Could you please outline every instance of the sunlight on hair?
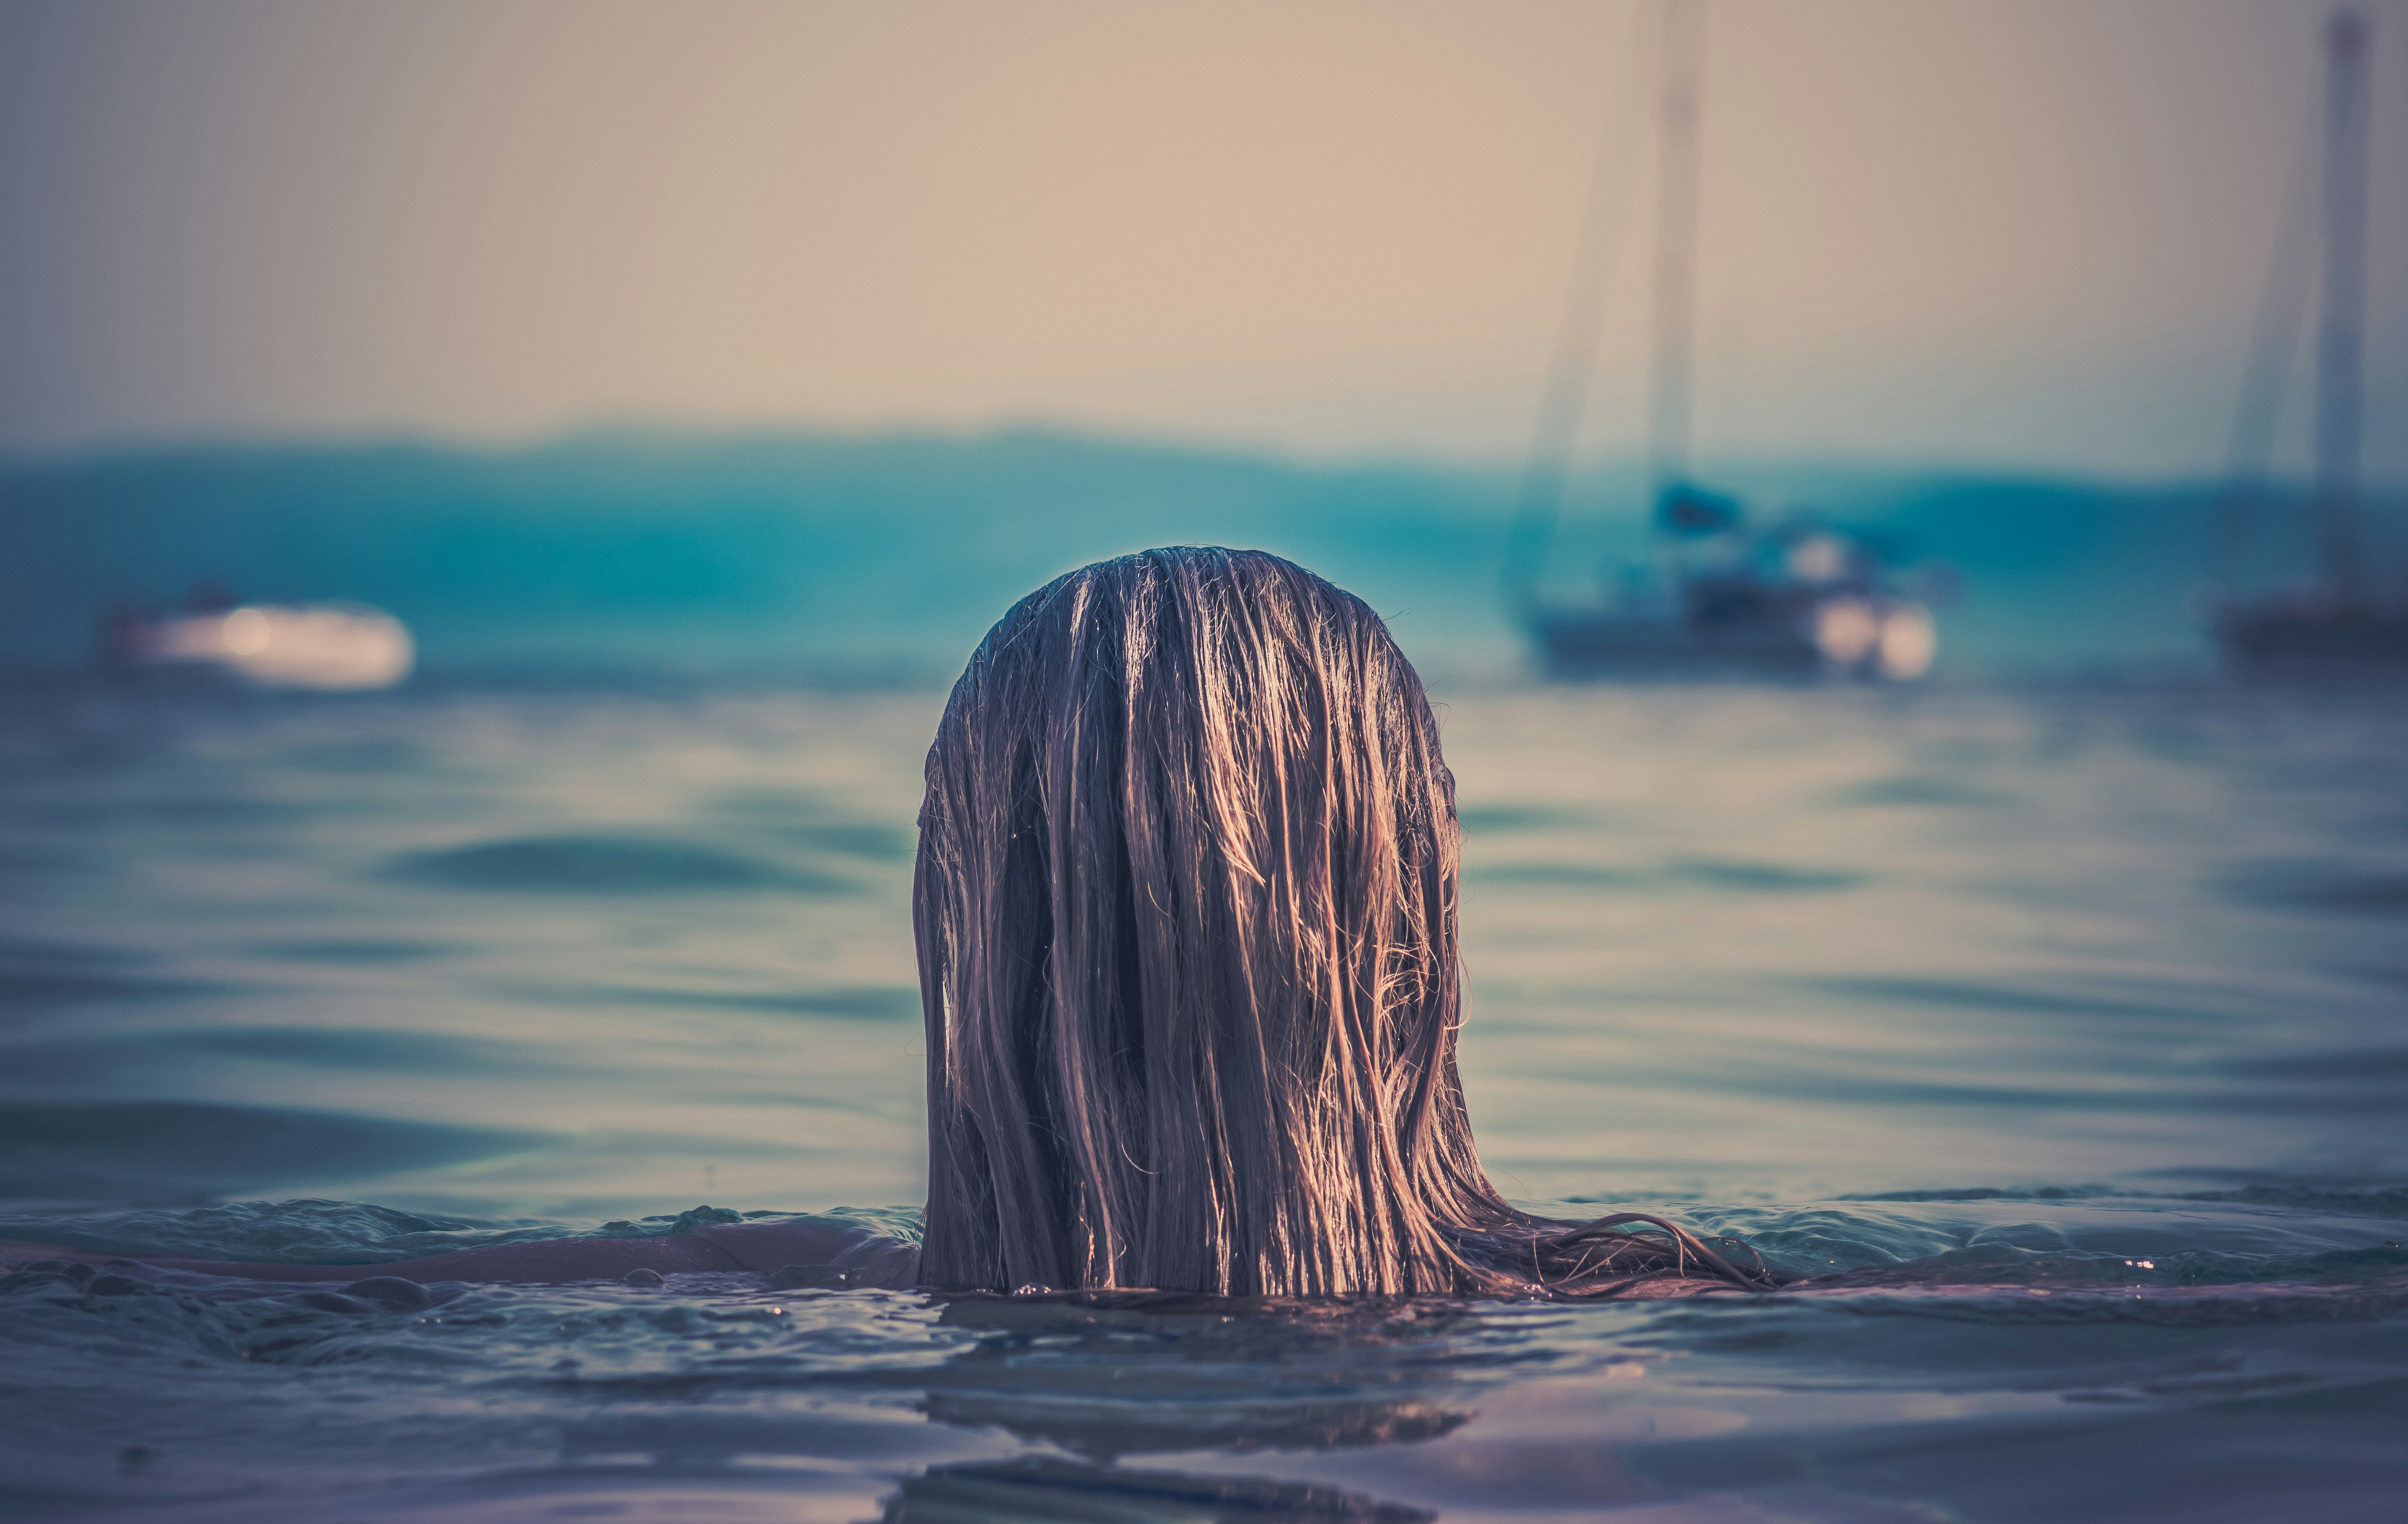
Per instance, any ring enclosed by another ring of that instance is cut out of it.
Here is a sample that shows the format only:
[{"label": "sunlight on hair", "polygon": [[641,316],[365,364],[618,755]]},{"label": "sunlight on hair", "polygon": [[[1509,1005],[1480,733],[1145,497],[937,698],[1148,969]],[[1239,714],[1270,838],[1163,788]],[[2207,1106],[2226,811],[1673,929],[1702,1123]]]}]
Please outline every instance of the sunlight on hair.
[{"label": "sunlight on hair", "polygon": [[1671,1223],[1630,1213],[1580,1224],[1535,1218],[1506,1204],[1478,1164],[1457,1070],[1457,822],[1434,715],[1417,677],[1368,605],[1298,566],[1259,551],[1153,549],[1070,573],[1019,603],[984,638],[955,688],[929,754],[914,902],[928,1037],[931,1163],[923,1279],[944,1288],[1152,1288],[1243,1296],[1621,1289],[1659,1275],[1752,1279]]}]

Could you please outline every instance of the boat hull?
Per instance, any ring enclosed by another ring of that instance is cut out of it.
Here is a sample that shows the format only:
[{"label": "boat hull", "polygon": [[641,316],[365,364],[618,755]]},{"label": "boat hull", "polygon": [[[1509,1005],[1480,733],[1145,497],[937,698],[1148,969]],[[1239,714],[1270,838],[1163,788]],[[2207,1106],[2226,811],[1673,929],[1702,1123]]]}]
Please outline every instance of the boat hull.
[{"label": "boat hull", "polygon": [[2245,679],[2291,683],[2408,683],[2408,612],[2278,606],[2230,610],[2218,620],[2215,632],[2227,671]]},{"label": "boat hull", "polygon": [[1781,589],[1745,588],[1746,597],[1695,596],[1685,613],[1641,614],[1573,609],[1541,609],[1530,621],[1548,676],[1559,680],[1803,682],[1820,678],[1912,680],[1925,675],[1937,652],[1937,634],[1929,611],[1917,602],[1847,592],[1820,597]]},{"label": "boat hull", "polygon": [[1548,677],[1565,680],[1679,681],[1721,680],[1806,682],[1824,677],[1828,663],[1813,641],[1796,630],[1776,628],[1701,629],[1687,620],[1627,616],[1567,614],[1540,616],[1534,630]]}]

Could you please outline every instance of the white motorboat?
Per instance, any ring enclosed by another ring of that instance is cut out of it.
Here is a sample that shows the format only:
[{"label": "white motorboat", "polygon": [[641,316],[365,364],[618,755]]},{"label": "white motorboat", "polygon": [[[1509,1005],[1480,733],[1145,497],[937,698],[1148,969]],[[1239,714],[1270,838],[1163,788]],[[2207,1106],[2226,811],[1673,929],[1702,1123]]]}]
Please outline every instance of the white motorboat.
[{"label": "white motorboat", "polygon": [[253,604],[193,608],[167,614],[124,613],[110,620],[104,632],[105,656],[119,668],[219,673],[258,687],[325,691],[371,691],[391,688],[407,677],[416,660],[413,640],[401,621],[382,610],[352,603],[306,605]]}]

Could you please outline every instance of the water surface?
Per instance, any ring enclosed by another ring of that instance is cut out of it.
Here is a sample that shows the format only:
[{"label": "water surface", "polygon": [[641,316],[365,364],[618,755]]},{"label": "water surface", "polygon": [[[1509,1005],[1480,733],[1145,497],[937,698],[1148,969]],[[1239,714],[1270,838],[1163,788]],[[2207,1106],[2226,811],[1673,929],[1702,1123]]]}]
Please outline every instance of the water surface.
[{"label": "water surface", "polygon": [[[681,1276],[666,1288],[476,1288],[418,1311],[328,1309],[295,1294],[100,1296],[51,1282],[0,1294],[9,1394],[0,1513],[82,1518],[799,1518],[1910,1520],[2388,1518],[2408,1463],[2408,709],[2357,699],[2172,689],[1912,692],[1616,690],[1453,693],[1443,714],[1465,816],[1466,1080],[1486,1162],[1508,1194],[1569,1214],[1640,1205],[1746,1240],[1789,1272],[1843,1276],[1804,1294],[1685,1303],[1238,1306],[1178,1298],[1124,1304],[763,1289],[752,1276]],[[0,761],[0,1233],[110,1249],[366,1263],[506,1237],[673,1227],[680,1212],[867,1209],[904,1228],[922,1188],[919,1038],[908,915],[911,819],[938,695],[695,688],[528,691],[434,684],[381,699],[310,702],[50,686],[8,691]]]}]

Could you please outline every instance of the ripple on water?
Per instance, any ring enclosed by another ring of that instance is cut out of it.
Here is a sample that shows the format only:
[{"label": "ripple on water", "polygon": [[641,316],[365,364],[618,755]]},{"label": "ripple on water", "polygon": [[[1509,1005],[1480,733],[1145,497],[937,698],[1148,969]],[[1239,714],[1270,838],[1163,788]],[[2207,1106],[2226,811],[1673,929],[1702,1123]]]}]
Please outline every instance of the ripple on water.
[{"label": "ripple on water", "polygon": [[1846,806],[1882,807],[1995,808],[2016,803],[2014,795],[1940,776],[1928,775],[1906,775],[1874,780],[1839,790],[1828,796],[1830,803]]},{"label": "ripple on water", "polygon": [[827,853],[881,862],[908,862],[914,854],[917,835],[910,829],[891,825],[857,822],[795,825],[771,828],[771,833],[776,838]]},{"label": "ripple on water", "polygon": [[236,987],[222,983],[184,978],[143,977],[60,970],[0,971],[0,1019],[30,1016],[84,1004],[184,1000],[222,993]]},{"label": "ripple on water", "polygon": [[248,1261],[340,1263],[403,1258],[523,1236],[558,1237],[565,1230],[552,1226],[527,1232],[523,1224],[505,1225],[476,1219],[410,1212],[370,1203],[312,1199],[242,1202],[203,1206],[60,1213],[22,1211],[0,1214],[0,1236],[109,1253]]},{"label": "ripple on water", "polygon": [[591,835],[565,835],[510,839],[405,854],[388,865],[389,877],[447,888],[506,892],[602,894],[724,893],[755,891],[844,894],[858,888],[851,880],[814,871],[799,869],[710,845],[664,838]]},{"label": "ripple on water", "polygon": [[2408,914],[2408,872],[2325,862],[2279,860],[2243,864],[2225,873],[2219,886],[2229,898],[2253,906],[2298,911],[2382,915]]},{"label": "ripple on water", "polygon": [[969,1519],[1274,1519],[1300,1524],[1416,1524],[1438,1517],[1436,1512],[1399,1504],[1333,1486],[1255,1477],[1208,1476],[1042,1459],[937,1467],[906,1478],[883,1515],[883,1524],[948,1524]]},{"label": "ripple on water", "polygon": [[2266,1202],[2105,1195],[2080,1188],[2058,1192],[1928,1191],[1789,1206],[1695,1208],[1688,1214],[1698,1226],[1744,1240],[1789,1274],[1817,1275],[1881,1271],[1885,1285],[2160,1286],[2382,1279],[2408,1272],[2397,1221],[2384,1217]]},{"label": "ripple on water", "polygon": [[254,944],[250,950],[261,957],[310,962],[372,964],[413,961],[449,955],[461,949],[452,945],[429,941],[373,938],[321,938]]},{"label": "ripple on water", "polygon": [[291,747],[281,752],[279,759],[283,764],[313,772],[342,775],[381,775],[411,772],[424,767],[429,760],[429,749],[419,742],[391,735]]},{"label": "ripple on water", "polygon": [[905,986],[858,986],[810,991],[752,995],[742,994],[703,997],[704,1003],[773,1014],[791,1014],[882,1020],[918,1020],[923,1013],[920,990]]},{"label": "ripple on water", "polygon": [[1466,867],[1462,876],[1476,882],[1515,886],[1575,888],[1641,892],[1682,888],[1752,893],[1811,893],[1847,890],[1870,882],[1873,876],[1852,870],[1722,859],[1683,858],[1646,867],[1633,865],[1616,866],[1576,862],[1511,862]]},{"label": "ripple on water", "polygon": [[745,819],[751,829],[786,842],[824,852],[878,861],[904,861],[914,855],[917,831],[908,824],[860,819],[819,793],[799,790],[752,788],[723,792],[708,805],[713,814]]},{"label": "ripple on water", "polygon": [[149,961],[147,955],[131,949],[47,938],[0,937],[0,969],[84,970],[125,967]]},{"label": "ripple on water", "polygon": [[1665,873],[1677,879],[1715,889],[1773,893],[1830,891],[1854,888],[1871,881],[1872,875],[1849,869],[1801,867],[1783,864],[1712,859],[1682,859],[1667,865]]},{"label": "ripple on water", "polygon": [[42,938],[0,938],[0,1023],[57,1009],[96,1004],[184,1000],[224,992],[236,987],[210,980],[162,976],[140,972],[152,961],[150,955],[134,949]]},{"label": "ripple on water", "polygon": [[2372,1218],[2408,1218],[2408,1185],[2353,1185],[2342,1183],[2277,1183],[2257,1182],[2231,1189],[2188,1192],[2182,1199],[2275,1206]]},{"label": "ripple on water", "polygon": [[2315,1080],[2408,1079],[2408,1047],[2257,1055],[2229,1061],[2225,1070],[2237,1077],[2263,1076],[2268,1078]]},{"label": "ripple on water", "polygon": [[0,1046],[0,1086],[24,1094],[46,1087],[100,1085],[116,1091],[175,1080],[194,1071],[194,1061],[229,1060],[328,1069],[422,1075],[557,1075],[568,1069],[554,1046],[425,1032],[351,1028],[290,1027],[220,1027],[151,1030],[72,1031]]},{"label": "ripple on water", "polygon": [[1463,832],[1479,834],[1495,834],[1591,827],[1599,823],[1594,813],[1551,805],[1522,804],[1459,805],[1456,818]]},{"label": "ripple on water", "polygon": [[[2137,1018],[2187,1024],[2219,1019],[2219,1013],[2203,1007],[2192,990],[2174,990],[2180,998],[2157,1000],[2055,990],[2028,986],[1914,976],[1856,977],[1809,977],[1796,983],[1843,997],[1920,1006],[1950,1007],[1978,1013],[2066,1017],[2072,1018]],[[2257,1013],[2235,1013],[2229,1019],[2258,1019]]]},{"label": "ripple on water", "polygon": [[602,1005],[724,1010],[777,1016],[793,1015],[878,1020],[917,1020],[922,1013],[920,991],[908,986],[853,986],[804,990],[718,990],[635,984],[514,980],[491,982],[487,988],[514,999],[584,1006]]},{"label": "ripple on water", "polygon": [[331,1113],[191,1102],[11,1102],[0,1111],[0,1199],[155,1201],[333,1176],[356,1177],[408,1168],[461,1163],[530,1147],[546,1139],[539,1134]]},{"label": "ripple on water", "polygon": [[1474,882],[1510,886],[1629,890],[1645,888],[1650,876],[1641,871],[1574,862],[1534,862],[1484,864],[1464,868],[1462,877]]}]

